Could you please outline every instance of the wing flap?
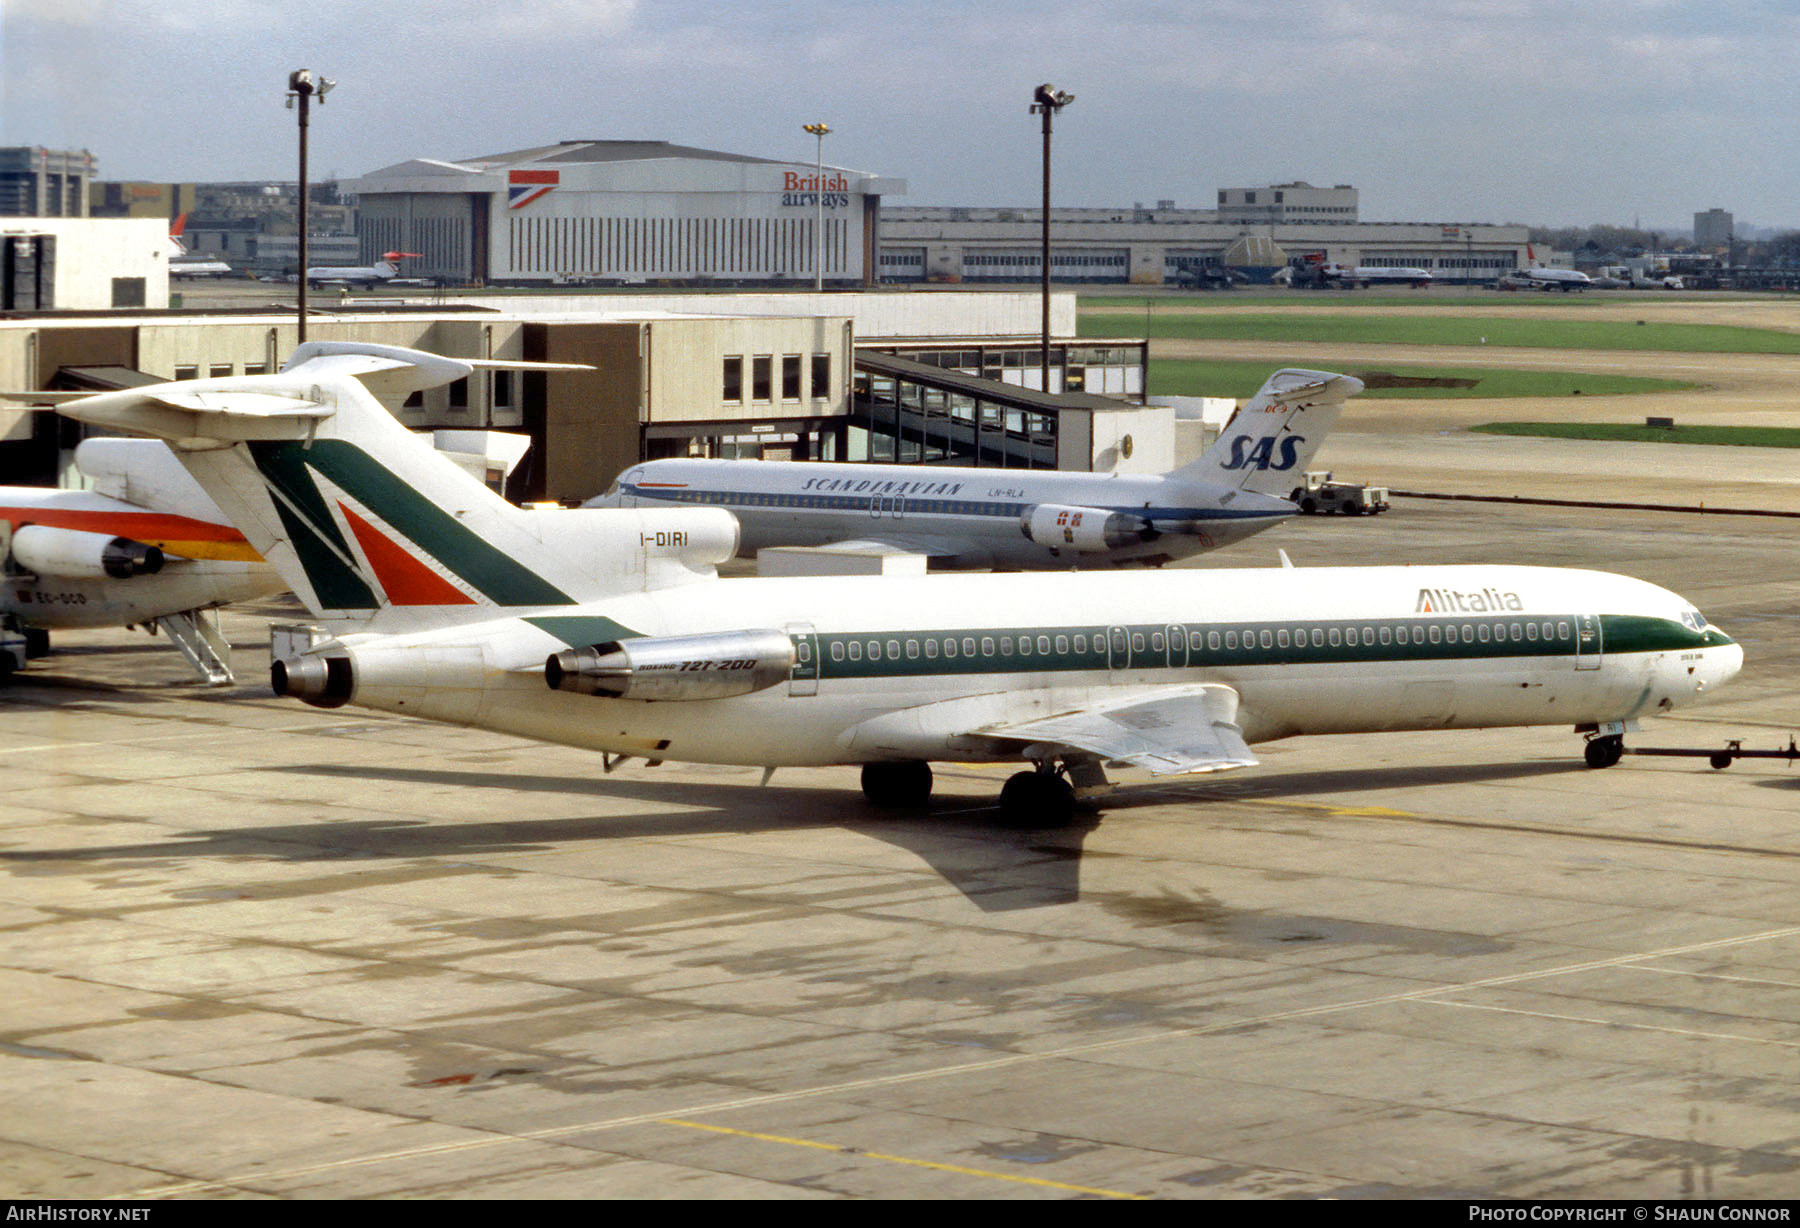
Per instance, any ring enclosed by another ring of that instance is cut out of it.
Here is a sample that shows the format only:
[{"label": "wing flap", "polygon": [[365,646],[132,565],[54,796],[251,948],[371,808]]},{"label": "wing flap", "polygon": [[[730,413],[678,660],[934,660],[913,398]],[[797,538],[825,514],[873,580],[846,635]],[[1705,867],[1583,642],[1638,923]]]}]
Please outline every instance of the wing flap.
[{"label": "wing flap", "polygon": [[1239,697],[1233,688],[1216,684],[1199,684],[1088,706],[1033,720],[993,725],[974,732],[984,736],[1054,744],[1146,768],[1153,775],[1221,771],[1258,764],[1235,721]]}]

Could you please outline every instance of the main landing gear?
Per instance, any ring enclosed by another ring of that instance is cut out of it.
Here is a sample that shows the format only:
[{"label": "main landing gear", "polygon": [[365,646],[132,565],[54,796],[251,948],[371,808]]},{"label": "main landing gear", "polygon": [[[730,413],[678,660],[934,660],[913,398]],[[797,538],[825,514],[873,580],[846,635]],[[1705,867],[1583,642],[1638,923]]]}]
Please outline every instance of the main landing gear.
[{"label": "main landing gear", "polygon": [[[1066,826],[1073,821],[1076,810],[1083,802],[1112,790],[1097,758],[1045,758],[1034,769],[1016,773],[1005,782],[999,800],[1000,819],[1008,827],[1043,828]],[[865,763],[861,773],[862,790],[869,803],[885,809],[919,809],[928,803],[934,779],[929,764],[921,761]]]},{"label": "main landing gear", "polygon": [[1072,821],[1075,807],[1075,788],[1066,777],[1047,763],[1035,769],[1017,773],[1007,780],[1000,795],[999,808],[1002,822],[1012,827],[1064,827]]},{"label": "main landing gear", "polygon": [[898,762],[871,762],[862,767],[861,784],[865,797],[876,806],[889,809],[909,809],[923,807],[928,802],[933,782],[933,777],[929,764],[922,761],[902,761]]}]

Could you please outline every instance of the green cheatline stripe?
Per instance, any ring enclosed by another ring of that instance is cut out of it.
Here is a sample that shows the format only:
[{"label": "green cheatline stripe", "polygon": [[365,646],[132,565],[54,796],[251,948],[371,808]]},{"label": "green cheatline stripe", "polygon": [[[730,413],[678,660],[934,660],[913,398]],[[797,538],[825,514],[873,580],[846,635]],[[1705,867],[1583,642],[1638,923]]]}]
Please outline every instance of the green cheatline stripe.
[{"label": "green cheatline stripe", "polygon": [[584,647],[631,638],[639,638],[640,634],[609,618],[601,616],[534,616],[523,620],[574,647]]},{"label": "green cheatline stripe", "polygon": [[307,447],[296,442],[273,445],[291,451],[374,512],[499,607],[575,605],[575,599],[489,543],[415,489],[406,484],[354,444],[343,440],[320,440]]},{"label": "green cheatline stripe", "polygon": [[292,443],[253,442],[247,446],[261,474],[281,497],[273,499],[282,524],[320,604],[324,609],[343,610],[374,609],[378,603],[372,590],[349,561],[354,558],[304,462],[304,454]]},{"label": "green cheatline stripe", "polygon": [[[1466,617],[1452,614],[1405,619],[1319,620],[1097,626],[992,627],[933,631],[882,630],[819,634],[819,675],[823,678],[934,676],[969,674],[1071,672],[1115,668],[1109,641],[1115,629],[1126,635],[1129,669],[1197,668],[1542,657],[1575,657],[1582,619],[1572,615],[1520,615]],[[1729,644],[1730,638],[1710,628],[1699,632],[1665,618],[1607,614],[1598,618],[1598,636],[1580,647],[1579,656],[1690,650]],[[1535,640],[1522,636],[1528,623],[1539,633]],[[1312,644],[1315,628],[1325,642]],[[1516,625],[1522,638],[1511,638]]]}]

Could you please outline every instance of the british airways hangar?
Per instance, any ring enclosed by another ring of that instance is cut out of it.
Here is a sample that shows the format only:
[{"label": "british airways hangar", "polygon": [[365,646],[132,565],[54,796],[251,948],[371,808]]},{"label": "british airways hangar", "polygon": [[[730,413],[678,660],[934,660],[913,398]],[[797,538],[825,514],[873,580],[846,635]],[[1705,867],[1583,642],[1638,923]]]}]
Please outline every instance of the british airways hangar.
[{"label": "british airways hangar", "polygon": [[641,140],[580,140],[460,160],[412,159],[343,184],[359,201],[362,254],[371,261],[390,249],[423,253],[408,274],[459,283],[534,285],[785,284],[813,281],[823,221],[823,281],[842,286],[872,284],[878,268],[880,203],[883,195],[905,193],[905,181],[838,167],[782,161]]}]

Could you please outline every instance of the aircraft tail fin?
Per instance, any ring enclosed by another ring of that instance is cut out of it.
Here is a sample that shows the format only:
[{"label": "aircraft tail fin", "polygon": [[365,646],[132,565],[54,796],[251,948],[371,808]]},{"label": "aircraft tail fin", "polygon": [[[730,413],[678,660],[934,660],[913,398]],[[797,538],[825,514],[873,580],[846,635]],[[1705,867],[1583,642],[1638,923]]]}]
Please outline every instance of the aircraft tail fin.
[{"label": "aircraft tail fin", "polygon": [[1352,376],[1304,369],[1282,369],[1272,374],[1259,391],[1239,410],[1204,455],[1170,475],[1183,480],[1230,485],[1258,493],[1285,497],[1293,490],[1349,398],[1363,391],[1363,383]]},{"label": "aircraft tail fin", "polygon": [[[480,621],[528,608],[565,607],[605,596],[707,576],[737,548],[737,522],[719,509],[631,512],[518,509],[407,429],[376,400],[371,388],[431,387],[470,375],[478,363],[387,347],[347,343],[312,343],[301,347],[280,373],[153,385],[96,395],[61,407],[62,412],[95,424],[166,439],[205,491],[318,618],[334,630],[408,631]],[[541,368],[547,365],[497,362],[478,365]]]}]

